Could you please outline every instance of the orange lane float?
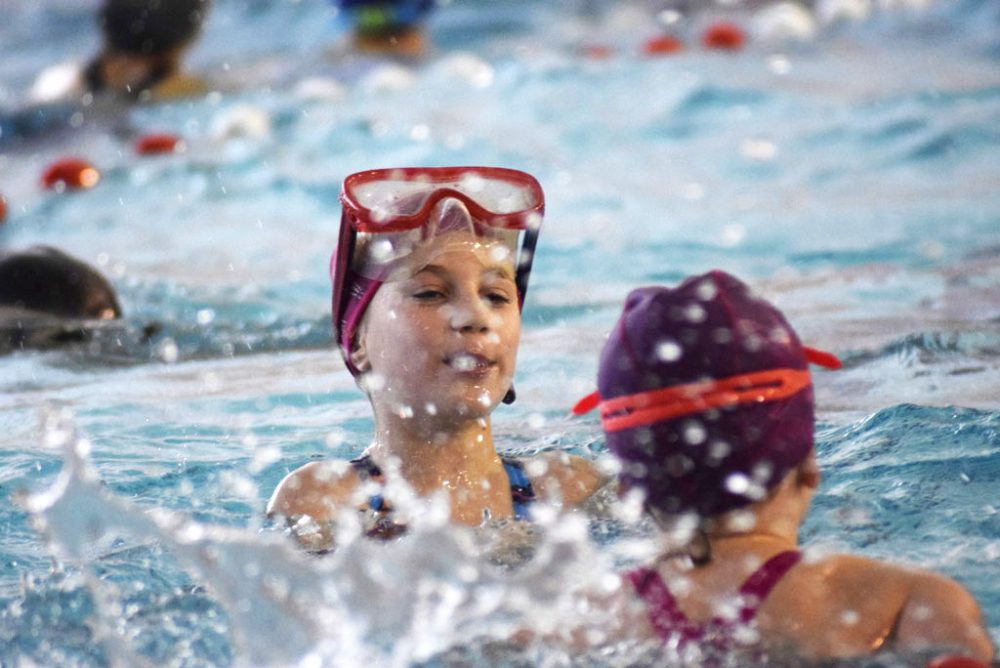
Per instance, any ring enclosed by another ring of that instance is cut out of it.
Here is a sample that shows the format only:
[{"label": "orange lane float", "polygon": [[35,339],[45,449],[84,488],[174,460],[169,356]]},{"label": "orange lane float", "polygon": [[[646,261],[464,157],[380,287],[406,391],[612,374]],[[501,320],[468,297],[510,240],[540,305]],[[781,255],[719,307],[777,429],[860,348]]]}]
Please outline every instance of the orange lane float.
[{"label": "orange lane float", "polygon": [[6,198],[0,193],[0,225],[2,225],[5,220],[7,212]]},{"label": "orange lane float", "polygon": [[668,35],[656,36],[645,41],[642,47],[642,51],[644,55],[651,56],[672,55],[680,52],[684,50],[684,46],[682,42],[675,37]]},{"label": "orange lane float", "polygon": [[705,48],[711,49],[735,51],[741,49],[745,44],[746,40],[746,36],[743,30],[738,26],[732,23],[726,22],[719,22],[711,25],[705,30],[702,36],[702,43]]},{"label": "orange lane float", "polygon": [[184,143],[182,139],[175,135],[167,133],[154,133],[141,136],[136,142],[135,149],[140,155],[153,155],[180,152],[184,150]]},{"label": "orange lane float", "polygon": [[49,189],[64,189],[71,190],[92,188],[100,181],[100,174],[94,166],[85,160],[74,158],[63,158],[51,164],[42,175],[42,184]]}]

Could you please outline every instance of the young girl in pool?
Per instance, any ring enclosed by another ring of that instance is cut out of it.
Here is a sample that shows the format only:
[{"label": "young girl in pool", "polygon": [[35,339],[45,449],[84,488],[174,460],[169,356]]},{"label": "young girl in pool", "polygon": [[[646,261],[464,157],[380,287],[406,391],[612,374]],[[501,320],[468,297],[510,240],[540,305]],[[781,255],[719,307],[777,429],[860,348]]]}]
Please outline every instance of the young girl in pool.
[{"label": "young girl in pool", "polygon": [[936,574],[849,555],[810,556],[800,553],[797,535],[820,479],[814,448],[814,399],[808,367],[810,361],[837,368],[839,361],[831,355],[802,346],[792,328],[774,306],[751,295],[746,285],[721,271],[687,279],[677,288],[650,287],[632,291],[601,355],[597,393],[577,405],[580,413],[598,401],[609,448],[621,461],[620,491],[641,493],[648,514],[663,531],[667,547],[652,564],[625,574],[622,591],[640,605],[627,606],[623,627],[649,638],[657,637],[697,662],[708,652],[737,650],[745,645],[783,646],[810,657],[846,657],[888,648],[902,652],[948,645],[979,659],[990,660],[993,650],[973,597],[954,581]]},{"label": "young girl in pool", "polygon": [[529,467],[498,455],[492,438],[491,413],[502,402],[514,401],[512,382],[520,330],[520,314],[543,210],[543,192],[534,177],[512,170],[492,168],[430,168],[368,171],[349,176],[344,183],[341,235],[331,263],[334,331],[346,365],[370,399],[374,417],[374,440],[361,457],[351,462],[312,462],[292,472],[279,484],[268,505],[267,514],[284,516],[301,544],[313,550],[330,549],[338,514],[359,509],[368,535],[391,536],[403,530],[406,514],[420,511],[421,499],[443,492],[455,523],[476,526],[486,519],[527,518],[529,503],[539,497],[569,508],[595,492],[602,480],[589,461],[560,454],[546,455]]}]

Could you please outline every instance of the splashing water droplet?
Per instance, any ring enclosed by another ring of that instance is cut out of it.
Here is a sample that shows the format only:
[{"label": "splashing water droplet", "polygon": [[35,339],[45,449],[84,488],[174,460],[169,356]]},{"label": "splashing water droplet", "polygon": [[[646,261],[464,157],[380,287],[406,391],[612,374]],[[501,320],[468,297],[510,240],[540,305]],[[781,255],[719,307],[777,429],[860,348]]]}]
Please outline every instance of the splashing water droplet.
[{"label": "splashing water droplet", "polygon": [[166,338],[157,345],[157,353],[161,360],[167,363],[174,363],[178,360],[179,354],[179,350],[177,345],[173,339],[169,338]]},{"label": "splashing water droplet", "polygon": [[656,349],[657,358],[665,362],[674,362],[680,359],[683,353],[682,347],[675,341],[671,339],[665,339],[657,344]]},{"label": "splashing water droplet", "polygon": [[741,473],[733,473],[728,476],[725,481],[725,487],[730,493],[743,495],[750,489],[750,481],[748,477]]},{"label": "splashing water droplet", "polygon": [[693,303],[685,306],[684,313],[685,319],[692,323],[703,323],[707,316],[707,311],[699,304]]}]

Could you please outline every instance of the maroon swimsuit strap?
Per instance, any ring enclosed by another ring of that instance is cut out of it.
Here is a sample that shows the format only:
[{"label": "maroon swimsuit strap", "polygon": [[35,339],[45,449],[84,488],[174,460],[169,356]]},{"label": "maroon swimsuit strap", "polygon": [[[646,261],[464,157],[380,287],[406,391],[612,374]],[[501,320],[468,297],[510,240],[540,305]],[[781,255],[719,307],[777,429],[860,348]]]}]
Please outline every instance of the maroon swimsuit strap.
[{"label": "maroon swimsuit strap", "polygon": [[[639,568],[624,574],[647,605],[651,624],[662,639],[677,638],[682,642],[700,640],[705,637],[708,626],[729,627],[733,622],[717,618],[704,625],[690,620],[680,609],[676,601],[658,572],[649,568]],[[739,617],[741,623],[746,624],[754,619],[760,605],[779,581],[801,558],[801,553],[796,550],[789,550],[773,556],[747,578],[739,590],[743,602]]]},{"label": "maroon swimsuit strap", "polygon": [[801,553],[797,550],[788,550],[773,556],[751,575],[744,583],[739,591],[745,602],[740,616],[742,623],[748,623],[756,616],[758,608],[785,574],[801,560]]}]

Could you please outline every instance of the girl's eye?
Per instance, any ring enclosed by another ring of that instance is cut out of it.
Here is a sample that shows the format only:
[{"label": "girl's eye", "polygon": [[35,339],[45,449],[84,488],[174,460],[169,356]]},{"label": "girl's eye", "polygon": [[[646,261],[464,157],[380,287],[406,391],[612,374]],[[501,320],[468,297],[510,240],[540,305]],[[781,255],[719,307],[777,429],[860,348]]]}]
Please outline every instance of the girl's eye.
[{"label": "girl's eye", "polygon": [[503,305],[508,304],[512,301],[505,293],[501,292],[491,292],[486,294],[486,299],[492,303],[496,305]]},{"label": "girl's eye", "polygon": [[444,295],[443,291],[432,288],[425,288],[419,290],[413,294],[413,298],[414,298],[420,301],[431,301],[443,297]]}]

